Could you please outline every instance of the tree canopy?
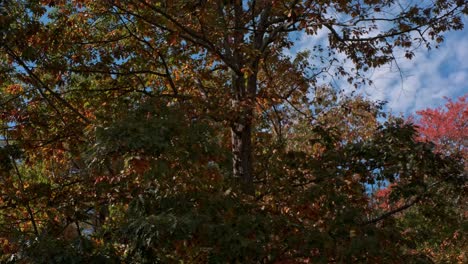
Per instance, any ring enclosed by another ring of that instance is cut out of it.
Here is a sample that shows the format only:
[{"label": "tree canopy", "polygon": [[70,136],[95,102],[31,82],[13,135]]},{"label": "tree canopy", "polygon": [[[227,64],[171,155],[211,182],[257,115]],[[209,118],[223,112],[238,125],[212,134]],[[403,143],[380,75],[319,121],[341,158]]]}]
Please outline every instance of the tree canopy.
[{"label": "tree canopy", "polygon": [[[446,31],[462,29],[468,5],[465,1],[266,1],[216,0],[186,1],[110,0],[102,1],[76,0],[5,0],[0,2],[0,230],[0,261],[8,263],[331,263],[431,263],[431,259],[464,261],[463,244],[454,244],[447,258],[431,255],[427,243],[438,243],[454,232],[443,218],[445,211],[432,209],[447,192],[455,199],[466,191],[465,158],[453,151],[442,153],[431,143],[418,139],[424,137],[441,145],[423,129],[423,118],[419,129],[404,120],[384,113],[383,102],[372,102],[360,96],[347,94],[321,81],[323,76],[341,77],[357,88],[371,83],[366,71],[395,61],[397,52],[411,60],[414,49],[437,47]],[[287,52],[301,33],[317,37],[323,32],[328,37],[306,50]],[[452,223],[463,223],[457,202],[446,202],[443,207]],[[436,225],[433,234],[413,232],[428,223]],[[372,191],[387,186],[388,195]],[[458,235],[467,230],[457,229]],[[405,218],[412,213],[418,217]]]}]

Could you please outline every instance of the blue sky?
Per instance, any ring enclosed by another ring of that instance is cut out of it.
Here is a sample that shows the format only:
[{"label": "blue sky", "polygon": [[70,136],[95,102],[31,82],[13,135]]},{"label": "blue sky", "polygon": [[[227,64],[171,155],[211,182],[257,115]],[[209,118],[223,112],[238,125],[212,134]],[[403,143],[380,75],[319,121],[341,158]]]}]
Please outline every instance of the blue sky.
[{"label": "blue sky", "polygon": [[365,92],[370,98],[388,101],[388,109],[395,113],[402,113],[406,114],[430,107],[434,107],[443,106],[446,102],[444,97],[455,98],[464,94],[468,93],[468,31],[465,27],[465,30],[453,32],[446,34],[446,40],[439,49],[428,50],[422,48],[416,51],[416,57],[411,60],[403,59],[399,60],[399,65],[402,70],[402,78],[396,68],[387,67],[379,69],[374,73],[372,77],[375,82],[375,86],[364,88]]},{"label": "blue sky", "polygon": [[[445,34],[445,42],[437,49],[428,50],[422,47],[415,52],[416,56],[410,61],[402,56],[398,60],[399,70],[394,63],[374,70],[369,76],[374,81],[373,85],[358,89],[357,92],[363,94],[371,99],[387,101],[387,109],[395,114],[411,114],[418,110],[443,106],[446,102],[445,97],[454,99],[468,92],[468,19],[465,19],[465,29],[458,31],[453,31]],[[311,37],[305,35],[294,39],[295,43],[293,48],[285,53],[292,54],[298,50],[310,48],[316,43],[327,40],[325,31]],[[344,81],[334,81],[334,86],[350,91],[354,89]]]}]

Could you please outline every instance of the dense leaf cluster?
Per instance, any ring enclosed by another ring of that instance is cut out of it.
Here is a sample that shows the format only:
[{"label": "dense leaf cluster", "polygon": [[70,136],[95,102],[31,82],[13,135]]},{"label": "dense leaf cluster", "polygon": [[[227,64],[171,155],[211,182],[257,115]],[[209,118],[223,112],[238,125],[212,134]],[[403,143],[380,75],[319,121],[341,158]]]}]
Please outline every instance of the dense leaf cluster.
[{"label": "dense leaf cluster", "polygon": [[[360,96],[346,94],[321,81],[328,78],[343,78],[356,87],[371,83],[364,75],[370,69],[395,61],[394,52],[402,52],[410,59],[416,46],[437,46],[443,39],[443,32],[463,28],[462,15],[468,13],[466,1],[410,1],[404,6],[398,1],[178,1],[117,0],[113,1],[72,0],[0,0],[0,263],[397,263],[466,262],[466,204],[466,134],[457,132],[461,125],[466,132],[466,107],[456,105],[447,115],[453,124],[440,135],[429,129],[426,118],[422,118],[419,128],[402,119],[384,113],[382,102],[372,102]],[[289,56],[297,33],[316,36],[324,31],[329,40]],[[445,119],[441,111],[428,111],[425,115]],[[346,61],[352,62],[352,69],[344,68]]]}]

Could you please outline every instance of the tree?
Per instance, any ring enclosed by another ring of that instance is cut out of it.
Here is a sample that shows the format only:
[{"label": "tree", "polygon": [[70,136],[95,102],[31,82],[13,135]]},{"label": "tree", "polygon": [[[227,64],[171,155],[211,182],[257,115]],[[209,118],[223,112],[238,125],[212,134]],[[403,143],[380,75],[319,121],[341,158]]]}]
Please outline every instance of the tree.
[{"label": "tree", "polygon": [[415,122],[418,133],[417,141],[430,143],[435,152],[443,156],[449,156],[458,161],[462,168],[460,174],[449,181],[436,181],[429,179],[432,189],[426,196],[426,203],[417,203],[405,204],[405,201],[392,199],[393,192],[398,191],[399,181],[375,192],[375,202],[378,207],[394,210],[404,207],[408,208],[405,213],[398,215],[397,220],[402,228],[406,229],[406,236],[417,245],[416,250],[426,254],[437,263],[445,263],[466,262],[466,256],[463,252],[467,239],[459,235],[465,231],[466,211],[466,164],[467,152],[465,144],[467,132],[466,127],[467,110],[466,95],[458,98],[455,102],[447,98],[446,108],[429,108],[415,112],[418,116],[409,118],[409,122]]},{"label": "tree", "polygon": [[[468,106],[467,101],[468,95],[462,95],[455,101],[448,98],[444,108],[429,108],[415,112],[418,116],[415,122],[418,128],[419,136],[418,140],[430,142],[435,145],[435,151],[442,155],[453,156],[459,158],[464,166],[464,174],[461,174],[458,183],[459,191],[455,191],[452,186],[446,185],[440,189],[439,205],[437,206],[444,216],[442,221],[451,221],[454,228],[448,228],[444,225],[433,230],[438,233],[432,236],[438,245],[435,247],[428,243],[422,247],[432,254],[433,258],[441,262],[462,262],[466,261],[467,257],[463,252],[463,245],[466,244],[466,239],[458,235],[465,230],[464,224],[467,219],[466,211],[467,169],[468,150],[466,145],[468,138]],[[425,210],[423,209],[411,215],[415,220],[420,219]],[[440,244],[440,248],[436,247]]]},{"label": "tree", "polygon": [[[11,38],[13,32],[8,33],[8,38],[2,42],[5,59],[23,69],[22,73],[29,75],[29,83],[39,91],[48,91],[50,100],[67,108],[83,121],[87,119],[81,111],[60,96],[52,87],[68,82],[71,73],[92,74],[102,74],[110,82],[127,82],[124,86],[144,92],[152,91],[175,97],[198,97],[217,119],[224,121],[231,130],[233,165],[233,176],[241,180],[244,191],[253,194],[252,135],[256,103],[263,95],[276,96],[277,100],[291,99],[292,93],[301,91],[305,97],[311,81],[315,81],[315,75],[331,65],[321,65],[320,60],[335,62],[338,53],[344,53],[356,66],[350,73],[343,67],[334,65],[336,75],[347,75],[350,82],[358,82],[360,73],[394,60],[394,52],[401,48],[408,58],[413,57],[412,48],[424,44],[430,48],[431,41],[442,42],[444,31],[461,29],[463,25],[460,15],[467,12],[466,2],[462,1],[445,1],[409,3],[403,7],[398,1],[230,1],[201,1],[190,3],[183,1],[159,1],[129,0],[94,3],[87,1],[51,1],[10,3],[3,8],[8,12],[3,18],[6,22],[2,32],[15,28],[16,38]],[[285,68],[288,73],[285,81],[273,82],[266,77],[282,78],[280,74],[267,72],[271,63],[289,65],[282,55],[282,50],[292,45],[289,36],[296,31],[315,36],[322,29],[328,33],[328,45],[313,47],[313,65],[305,69],[293,64]],[[15,21],[12,15],[24,9],[23,22]],[[52,79],[46,82],[38,71],[50,72]],[[287,84],[284,93],[277,92],[279,83]],[[40,15],[48,15],[47,23],[40,19]],[[66,36],[63,40],[56,39],[59,35]],[[80,25],[75,31],[73,25]],[[22,44],[19,39],[27,39]]]},{"label": "tree", "polygon": [[464,95],[459,97],[457,101],[453,101],[448,99],[444,109],[442,108],[420,110],[416,112],[419,117],[416,121],[420,135],[420,140],[426,140],[434,143],[438,152],[449,155],[456,153],[460,153],[465,159],[468,158],[468,150],[466,144],[468,140],[468,126],[467,122],[468,118],[468,106],[467,101],[468,95]]},{"label": "tree", "polygon": [[[440,41],[442,32],[463,27],[459,17],[467,10],[463,1],[442,1],[402,6],[396,1],[142,1],[22,1],[1,1],[0,31],[1,125],[0,220],[1,262],[59,262],[114,263],[127,262],[276,263],[327,262],[415,262],[425,256],[414,254],[415,246],[407,237],[395,217],[413,205],[431,205],[429,197],[439,190],[434,182],[456,182],[461,171],[459,160],[432,152],[431,144],[415,141],[416,129],[397,118],[380,122],[383,106],[352,95],[347,96],[319,82],[320,73],[343,76],[358,87],[368,81],[363,75],[366,70],[393,61],[392,51],[403,49],[411,57],[412,46]],[[376,182],[399,182],[394,200],[408,202],[395,210],[376,210],[372,206],[367,187]],[[289,57],[282,51],[292,46],[294,33],[317,34],[320,29],[330,34],[327,43]],[[338,63],[341,51],[355,63],[355,69],[348,71]]]},{"label": "tree", "polygon": [[[313,104],[318,113],[316,121],[289,109],[277,109],[292,122],[291,129],[284,129],[282,141],[273,129],[257,133],[255,158],[263,165],[256,168],[261,182],[257,183],[259,195],[254,198],[237,192],[229,174],[227,147],[220,139],[227,136],[220,125],[208,118],[192,117],[190,103],[173,103],[168,99],[141,100],[133,110],[119,106],[106,111],[109,116],[96,117],[101,125],[94,130],[92,140],[74,143],[87,150],[74,153],[66,148],[65,155],[58,159],[46,149],[32,148],[43,157],[33,163],[25,163],[13,148],[5,148],[2,184],[2,199],[7,202],[2,212],[0,235],[3,241],[3,260],[57,262],[140,262],[145,263],[182,261],[207,263],[234,262],[254,263],[271,262],[341,262],[360,261],[385,262],[417,261],[418,256],[411,253],[414,247],[392,220],[393,212],[374,211],[371,207],[365,186],[377,180],[393,179],[398,172],[402,181],[399,198],[411,200],[414,195],[425,194],[426,178],[445,180],[459,172],[451,159],[435,155],[427,144],[414,141],[416,129],[402,122],[379,123],[376,118],[381,115],[381,106],[358,98],[343,97],[337,101],[338,95],[324,88],[318,94],[322,99]],[[19,161],[21,176],[27,186],[24,191],[12,188],[20,185],[12,161]],[[30,157],[31,149],[27,145],[21,149],[26,157]],[[81,160],[86,164],[85,169],[69,161]],[[106,203],[108,212],[101,217],[100,207]],[[31,225],[33,216],[37,224],[37,235]],[[129,98],[118,102],[127,107]],[[62,231],[71,227],[73,232]],[[63,144],[71,139],[59,140]]]}]

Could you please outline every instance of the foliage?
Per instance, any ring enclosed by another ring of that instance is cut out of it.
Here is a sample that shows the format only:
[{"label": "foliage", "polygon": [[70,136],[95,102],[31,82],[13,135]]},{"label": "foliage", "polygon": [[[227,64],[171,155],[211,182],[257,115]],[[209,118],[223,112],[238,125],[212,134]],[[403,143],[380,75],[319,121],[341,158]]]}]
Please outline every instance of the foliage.
[{"label": "foliage", "polygon": [[[429,256],[437,263],[461,263],[466,262],[465,250],[467,241],[464,235],[467,231],[466,198],[467,185],[466,180],[466,162],[467,155],[465,143],[466,139],[466,96],[462,96],[455,102],[448,100],[445,110],[440,108],[417,111],[419,118],[410,117],[409,121],[415,121],[418,132],[417,140],[431,144],[434,151],[440,155],[449,156],[454,160],[458,160],[461,167],[461,173],[448,181],[435,181],[431,179],[433,188],[430,198],[425,203],[413,207],[405,214],[398,217],[399,224],[405,231],[405,235],[414,242],[418,251]],[[396,183],[386,188],[382,189],[376,192],[377,204],[382,208],[390,208],[395,205],[390,202],[389,198],[400,185]],[[401,206],[401,202],[395,203]]]},{"label": "foliage", "polygon": [[457,101],[453,101],[448,99],[444,109],[440,108],[432,109],[427,109],[416,112],[420,118],[417,121],[418,130],[420,134],[421,140],[426,140],[434,143],[438,152],[449,154],[460,153],[465,159],[468,158],[468,152],[466,144],[468,132],[468,128],[466,121],[468,118],[468,103],[467,101],[468,95],[464,95],[459,97]]},{"label": "foliage", "polygon": [[[443,32],[463,28],[462,15],[468,12],[465,1],[410,2],[405,8],[396,1],[149,1],[142,0],[91,1],[5,0],[0,3],[0,262],[5,263],[344,263],[423,263],[456,259],[463,246],[461,236],[465,230],[450,227],[461,222],[457,199],[442,199],[465,194],[464,160],[450,151],[444,156],[429,143],[418,140],[416,128],[400,119],[386,116],[381,102],[371,102],[362,97],[343,93],[320,81],[326,75],[345,79],[356,87],[372,82],[364,76],[368,70],[395,61],[394,52],[402,52],[410,59],[414,48],[423,44],[429,48],[443,41]],[[284,50],[292,49],[294,32],[315,36],[325,31],[329,40],[289,57]],[[393,189],[385,206],[379,206],[370,191],[370,186],[390,183]],[[342,53],[354,65],[352,69],[345,68]],[[434,243],[445,243],[442,250],[434,252]]]}]

